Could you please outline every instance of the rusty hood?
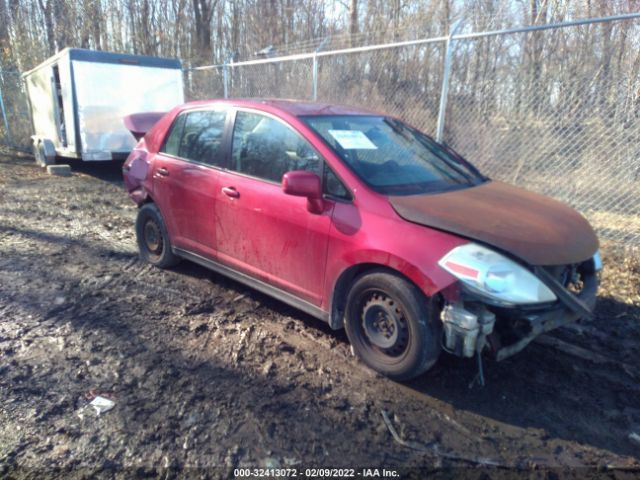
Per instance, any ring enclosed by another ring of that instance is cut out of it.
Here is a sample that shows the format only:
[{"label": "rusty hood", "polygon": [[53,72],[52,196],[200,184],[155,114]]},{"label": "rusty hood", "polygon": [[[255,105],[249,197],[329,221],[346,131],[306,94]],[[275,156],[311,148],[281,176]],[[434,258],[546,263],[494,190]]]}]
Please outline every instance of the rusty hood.
[{"label": "rusty hood", "polygon": [[598,240],[592,228],[585,218],[568,206],[553,199],[496,181],[490,181],[474,187],[443,193],[406,196],[390,196],[389,201],[399,215],[408,221],[449,232],[499,248],[533,265],[557,265],[578,263],[590,258],[598,249]]}]

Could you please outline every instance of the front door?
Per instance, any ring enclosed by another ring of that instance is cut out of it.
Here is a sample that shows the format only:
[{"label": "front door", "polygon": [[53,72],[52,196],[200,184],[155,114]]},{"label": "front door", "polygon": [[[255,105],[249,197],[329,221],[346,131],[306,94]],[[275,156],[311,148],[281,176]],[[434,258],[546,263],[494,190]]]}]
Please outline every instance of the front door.
[{"label": "front door", "polygon": [[246,111],[237,111],[233,133],[232,153],[228,170],[221,174],[217,189],[216,226],[217,250],[219,261],[294,294],[317,306],[321,304],[329,233],[333,203],[326,200],[324,213],[314,214],[307,211],[307,199],[284,194],[281,187],[282,174],[292,170],[308,170],[321,175],[324,161],[299,134],[279,120],[262,114]]}]

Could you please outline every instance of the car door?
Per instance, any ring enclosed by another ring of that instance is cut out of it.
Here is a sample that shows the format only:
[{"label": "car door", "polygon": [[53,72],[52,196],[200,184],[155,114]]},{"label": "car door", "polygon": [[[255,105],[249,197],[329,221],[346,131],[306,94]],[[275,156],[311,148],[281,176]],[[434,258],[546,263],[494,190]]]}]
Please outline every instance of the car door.
[{"label": "car door", "polygon": [[215,258],[216,235],[215,228],[215,208],[216,194],[221,168],[225,160],[225,126],[227,118],[226,109],[186,111],[177,117],[164,145],[154,160],[153,183],[154,197],[164,217],[173,245],[210,258]]},{"label": "car door", "polygon": [[321,176],[324,162],[305,139],[281,120],[258,112],[240,110],[236,113],[232,139],[232,145],[228,168],[220,177],[217,202],[216,221],[217,252],[219,261],[287,291],[317,306],[321,304],[329,232],[334,202],[325,200],[325,210],[319,214],[308,212],[306,198],[287,195],[281,189],[281,175],[290,170],[309,170]]}]

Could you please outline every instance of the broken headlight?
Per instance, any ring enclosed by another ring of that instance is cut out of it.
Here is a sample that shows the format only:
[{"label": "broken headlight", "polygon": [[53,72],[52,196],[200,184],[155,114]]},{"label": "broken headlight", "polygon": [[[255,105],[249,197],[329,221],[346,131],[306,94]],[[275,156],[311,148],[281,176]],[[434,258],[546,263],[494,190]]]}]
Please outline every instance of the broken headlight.
[{"label": "broken headlight", "polygon": [[543,303],[555,301],[557,297],[546,285],[527,269],[506,257],[481,245],[470,243],[454,248],[437,263],[445,270],[457,278],[472,291],[497,303],[506,305]]}]

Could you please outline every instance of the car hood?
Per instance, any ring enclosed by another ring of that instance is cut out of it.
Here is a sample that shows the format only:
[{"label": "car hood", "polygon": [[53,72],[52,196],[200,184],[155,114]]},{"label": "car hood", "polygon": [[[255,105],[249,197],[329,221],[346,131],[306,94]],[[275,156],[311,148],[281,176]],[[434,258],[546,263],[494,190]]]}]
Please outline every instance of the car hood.
[{"label": "car hood", "polygon": [[578,263],[590,258],[598,250],[598,240],[590,224],[575,210],[556,200],[496,181],[490,181],[474,187],[442,193],[407,196],[390,196],[389,200],[392,206],[401,217],[408,221],[449,232],[499,248],[533,265],[558,265]]}]

